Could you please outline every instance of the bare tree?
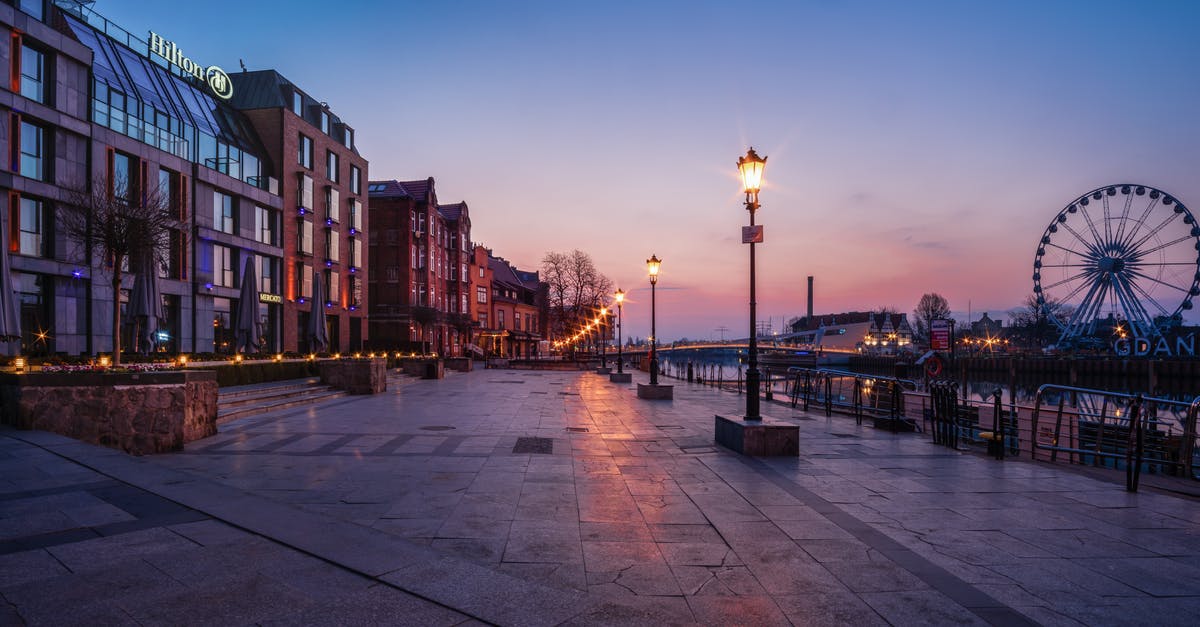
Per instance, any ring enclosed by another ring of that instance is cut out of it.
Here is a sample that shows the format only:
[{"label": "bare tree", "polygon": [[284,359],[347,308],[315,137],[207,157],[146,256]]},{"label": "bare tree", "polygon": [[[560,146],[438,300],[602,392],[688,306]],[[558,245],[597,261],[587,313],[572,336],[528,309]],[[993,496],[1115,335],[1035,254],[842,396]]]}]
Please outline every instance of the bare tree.
[{"label": "bare tree", "polygon": [[930,324],[932,320],[950,317],[950,310],[947,300],[938,293],[926,293],[920,299],[914,311],[914,340],[923,343],[928,343],[930,335]]},{"label": "bare tree", "polygon": [[614,290],[613,282],[597,269],[590,255],[577,249],[568,253],[550,252],[545,255],[542,261],[541,277],[549,286],[549,302],[551,313],[551,326],[556,336],[561,337],[586,319],[595,316],[598,308],[609,301]]},{"label": "bare tree", "polygon": [[1039,304],[1035,294],[1030,294],[1025,299],[1021,307],[1009,311],[1010,325],[1028,346],[1043,346],[1053,341],[1056,336],[1060,325],[1066,325],[1075,312],[1075,308],[1056,299],[1046,298],[1044,304]]},{"label": "bare tree", "polygon": [[120,289],[125,265],[134,255],[151,254],[156,265],[165,263],[173,233],[181,246],[186,246],[188,235],[179,210],[174,206],[168,190],[152,184],[139,185],[134,181],[115,178],[95,181],[91,189],[77,188],[68,193],[67,202],[60,216],[62,234],[82,245],[89,258],[100,261],[98,268],[110,271],[113,294],[112,328],[114,365],[120,365],[121,343]]}]

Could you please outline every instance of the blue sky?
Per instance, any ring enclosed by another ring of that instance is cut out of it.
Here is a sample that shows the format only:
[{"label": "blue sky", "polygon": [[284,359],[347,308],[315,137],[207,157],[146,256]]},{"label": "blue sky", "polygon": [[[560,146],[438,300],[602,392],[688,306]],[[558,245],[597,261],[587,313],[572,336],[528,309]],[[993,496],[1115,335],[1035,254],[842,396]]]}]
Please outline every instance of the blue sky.
[{"label": "blue sky", "polygon": [[655,252],[663,261],[658,303],[660,338],[711,337],[719,326],[748,329],[746,282],[748,259],[738,228],[746,222],[733,165],[750,144],[768,159],[758,221],[765,224],[766,242],[759,249],[759,313],[777,320],[805,313],[805,275],[816,276],[816,313],[889,307],[910,312],[923,292],[940,291],[956,311],[1009,310],[1031,292],[1033,254],[1043,231],[1065,205],[1090,189],[1125,181],[1152,185],[1200,208],[1200,130],[1194,104],[1200,94],[1200,4],[1184,2],[763,2],[745,6],[723,2],[291,2],[210,0],[190,8],[175,3],[98,0],[94,9],[136,34],[155,29],[204,64],[278,70],[354,125],[373,179],[436,177],[441,202],[468,201],[475,239],[523,268],[536,268],[545,251],[585,250],[629,294],[626,334],[647,335],[649,324],[644,260]]}]

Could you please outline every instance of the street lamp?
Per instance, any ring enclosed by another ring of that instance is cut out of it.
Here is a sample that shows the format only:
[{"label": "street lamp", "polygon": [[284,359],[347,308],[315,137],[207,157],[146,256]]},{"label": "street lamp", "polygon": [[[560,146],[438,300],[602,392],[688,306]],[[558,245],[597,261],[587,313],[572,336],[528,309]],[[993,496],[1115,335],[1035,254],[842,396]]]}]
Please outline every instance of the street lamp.
[{"label": "street lamp", "polygon": [[657,341],[656,332],[656,315],[655,288],[661,264],[661,260],[652,254],[651,258],[647,260],[648,271],[652,289],[652,324],[650,342],[650,385],[658,385],[658,362],[656,354],[656,345]]},{"label": "street lamp", "polygon": [[601,347],[601,369],[607,369],[606,358],[606,349],[608,339],[606,325],[606,317],[608,314],[608,309],[605,307],[600,307],[600,315],[597,319],[600,331]]},{"label": "street lamp", "polygon": [[619,288],[614,295],[618,309],[618,361],[617,374],[623,374],[622,335],[623,330],[622,321],[622,315],[623,303],[625,292]]},{"label": "street lamp", "polygon": [[749,296],[750,320],[749,357],[747,376],[747,399],[745,420],[761,420],[759,395],[760,389],[760,376],[757,359],[756,291],[755,243],[762,240],[761,231],[755,228],[755,212],[759,208],[758,195],[761,188],[762,176],[766,158],[758,156],[751,146],[745,156],[739,158],[737,163],[746,199],[745,205],[750,217],[750,225],[749,232],[743,232],[743,243],[750,243],[750,277]]}]

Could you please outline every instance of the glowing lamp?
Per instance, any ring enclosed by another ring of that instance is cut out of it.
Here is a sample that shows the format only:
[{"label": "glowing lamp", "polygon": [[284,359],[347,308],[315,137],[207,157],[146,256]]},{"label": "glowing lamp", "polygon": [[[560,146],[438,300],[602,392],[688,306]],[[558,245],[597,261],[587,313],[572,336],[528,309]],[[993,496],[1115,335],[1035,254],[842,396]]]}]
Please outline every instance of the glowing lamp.
[{"label": "glowing lamp", "polygon": [[656,257],[656,255],[652,255],[652,257],[646,261],[651,284],[656,284],[661,264],[661,260]]},{"label": "glowing lamp", "polygon": [[742,181],[743,191],[747,194],[757,194],[761,188],[762,175],[766,160],[766,157],[760,157],[751,147],[745,156],[739,158],[737,164]]}]

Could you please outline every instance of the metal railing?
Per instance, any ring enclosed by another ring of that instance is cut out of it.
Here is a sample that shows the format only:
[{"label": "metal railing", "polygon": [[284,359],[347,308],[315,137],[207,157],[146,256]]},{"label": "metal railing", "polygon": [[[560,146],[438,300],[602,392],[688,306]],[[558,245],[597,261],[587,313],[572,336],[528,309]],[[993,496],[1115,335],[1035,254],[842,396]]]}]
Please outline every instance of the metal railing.
[{"label": "metal railing", "polygon": [[893,431],[912,431],[920,428],[919,424],[905,415],[903,390],[917,390],[917,382],[898,378],[870,375],[826,368],[805,368],[791,367],[788,371],[786,394],[793,408],[801,404],[806,412],[814,405],[824,408],[826,416],[831,416],[834,410],[853,415],[857,424],[862,424],[864,417],[869,415],[877,422],[885,419]]},{"label": "metal railing", "polygon": [[1049,451],[1050,462],[1057,462],[1060,455],[1066,455],[1068,463],[1125,469],[1126,474],[1126,490],[1137,492],[1142,473],[1177,475],[1195,479],[1196,429],[1197,416],[1200,411],[1200,396],[1191,402],[1059,385],[1047,384],[1038,388],[1032,413],[1031,426],[1033,451]]}]

